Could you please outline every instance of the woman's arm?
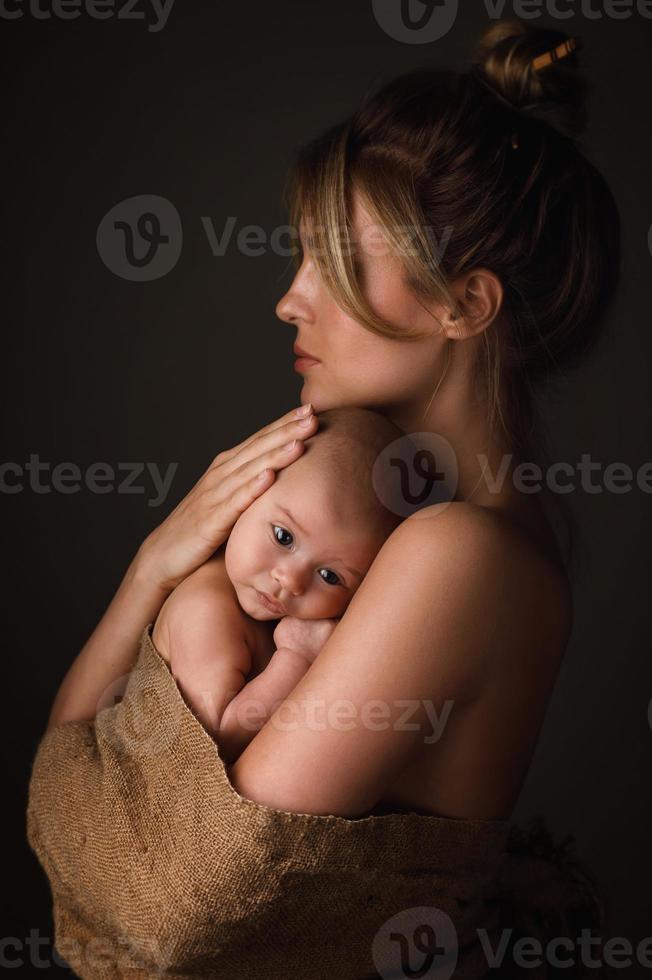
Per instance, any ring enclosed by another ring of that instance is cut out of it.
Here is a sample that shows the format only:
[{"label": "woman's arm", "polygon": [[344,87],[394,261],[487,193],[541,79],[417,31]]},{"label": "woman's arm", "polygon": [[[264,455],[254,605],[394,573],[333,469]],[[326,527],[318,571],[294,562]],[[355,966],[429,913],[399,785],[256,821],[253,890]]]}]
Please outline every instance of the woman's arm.
[{"label": "woman's arm", "polygon": [[[276,471],[290,464],[303,453],[303,440],[315,434],[318,425],[316,416],[310,415],[308,426],[300,424],[307,413],[298,408],[269,424],[232,449],[219,454],[193,488],[159,527],[149,535],[130,564],[114,597],[100,622],[65,676],[51,709],[48,728],[66,721],[94,719],[102,700],[114,693],[113,686],[130,671],[137,655],[139,637],[144,627],[155,619],[165,599],[176,586],[209,558],[226,539],[241,513],[274,482]],[[294,448],[287,450],[289,441],[295,441]]]},{"label": "woman's arm", "polygon": [[104,615],[64,677],[54,701],[48,721],[47,729],[66,721],[93,719],[101,706],[102,699],[117,681],[131,670],[138,651],[138,641],[145,626],[155,618],[170,590],[157,584],[140,549],[128,569]]},{"label": "woman's arm", "polygon": [[439,711],[445,702],[452,699],[454,712],[474,701],[487,682],[488,668],[505,639],[513,601],[518,601],[506,542],[494,523],[469,504],[451,504],[444,509],[428,508],[434,516],[412,517],[403,522],[384,544],[330,639],[295,689],[229,769],[230,780],[241,796],[283,811],[352,817],[368,812],[377,804],[393,781],[423,747],[425,738],[432,734],[431,707]]}]

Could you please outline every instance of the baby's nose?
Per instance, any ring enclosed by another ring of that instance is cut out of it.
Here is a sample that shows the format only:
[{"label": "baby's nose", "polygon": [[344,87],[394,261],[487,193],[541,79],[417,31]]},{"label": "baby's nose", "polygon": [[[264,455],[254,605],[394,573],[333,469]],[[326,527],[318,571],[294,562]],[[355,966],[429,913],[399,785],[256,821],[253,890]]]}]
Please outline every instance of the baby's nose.
[{"label": "baby's nose", "polygon": [[305,588],[305,575],[301,568],[284,566],[278,568],[273,572],[273,576],[280,585],[294,596],[298,596],[302,594]]}]

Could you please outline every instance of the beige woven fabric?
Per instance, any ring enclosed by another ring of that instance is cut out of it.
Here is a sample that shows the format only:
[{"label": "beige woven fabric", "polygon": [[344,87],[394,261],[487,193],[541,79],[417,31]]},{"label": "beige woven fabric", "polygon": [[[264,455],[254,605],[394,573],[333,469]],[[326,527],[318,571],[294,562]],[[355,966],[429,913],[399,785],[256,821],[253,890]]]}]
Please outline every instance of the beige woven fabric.
[{"label": "beige woven fabric", "polygon": [[351,819],[280,812],[241,797],[230,784],[217,746],[186,705],[167,666],[151,641],[152,623],[143,632],[138,656],[121,702],[99,712],[94,722],[67,722],[50,729],[41,740],[34,759],[29,788],[27,838],[50,880],[57,950],[80,978],[141,980],[162,975],[180,980],[199,977],[233,980],[356,980],[404,976],[406,947],[417,938],[437,937],[439,955],[457,962],[450,974],[462,980],[483,976],[487,968],[477,931],[486,928],[497,946],[498,905],[488,899],[505,868],[504,851],[509,827],[503,822],[453,820],[407,812]]}]

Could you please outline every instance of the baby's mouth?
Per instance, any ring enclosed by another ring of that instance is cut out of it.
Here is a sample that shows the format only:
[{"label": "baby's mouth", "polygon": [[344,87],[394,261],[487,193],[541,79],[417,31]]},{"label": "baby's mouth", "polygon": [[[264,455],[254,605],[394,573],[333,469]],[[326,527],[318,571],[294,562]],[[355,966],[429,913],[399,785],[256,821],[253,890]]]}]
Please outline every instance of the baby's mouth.
[{"label": "baby's mouth", "polygon": [[265,593],[261,592],[254,587],[254,591],[255,591],[259,601],[262,605],[270,611],[280,616],[285,615],[284,607]]}]

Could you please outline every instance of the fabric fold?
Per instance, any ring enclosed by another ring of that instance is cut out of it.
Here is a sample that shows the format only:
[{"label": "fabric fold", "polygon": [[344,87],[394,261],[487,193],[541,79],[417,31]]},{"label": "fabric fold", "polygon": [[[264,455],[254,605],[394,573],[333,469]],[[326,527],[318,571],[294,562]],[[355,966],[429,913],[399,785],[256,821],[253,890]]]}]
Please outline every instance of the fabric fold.
[{"label": "fabric fold", "polygon": [[[33,760],[27,811],[27,837],[50,882],[57,950],[81,979],[112,980],[154,977],[265,980],[423,976],[477,978],[487,975],[487,940],[495,949],[505,928],[532,936],[599,923],[599,901],[590,877],[569,852],[556,853],[543,825],[527,833],[502,821],[457,820],[409,812],[350,818],[282,812],[241,797],[231,784],[218,747],[186,704],[167,665],[152,643],[150,623],[142,633],[138,655],[121,701],[100,711],[93,721],[65,722],[44,733]],[[421,972],[430,956],[437,972]]]}]

